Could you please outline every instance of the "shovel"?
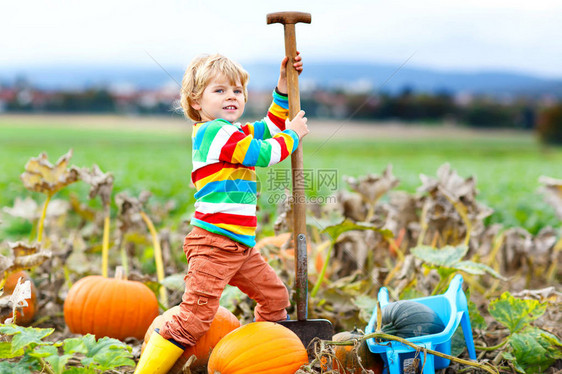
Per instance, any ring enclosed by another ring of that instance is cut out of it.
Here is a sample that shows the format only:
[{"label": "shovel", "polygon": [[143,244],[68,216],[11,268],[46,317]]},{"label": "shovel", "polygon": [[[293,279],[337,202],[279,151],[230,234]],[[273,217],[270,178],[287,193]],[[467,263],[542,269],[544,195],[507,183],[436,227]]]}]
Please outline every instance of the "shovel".
[{"label": "shovel", "polygon": [[[315,337],[324,340],[332,340],[333,327],[330,321],[323,319],[307,319],[308,305],[308,289],[306,227],[306,205],[304,189],[303,158],[302,141],[291,156],[292,168],[293,202],[294,223],[293,232],[293,243],[295,250],[295,271],[296,277],[295,288],[295,298],[297,313],[297,319],[278,322],[293,331],[301,340],[306,348]],[[310,13],[292,12],[279,12],[267,14],[267,24],[278,23],[284,24],[285,52],[289,59],[287,66],[287,79],[289,106],[289,118],[293,119],[300,110],[300,97],[298,83],[298,73],[293,66],[297,51],[296,47],[295,24],[300,22],[311,23],[311,17]]]}]

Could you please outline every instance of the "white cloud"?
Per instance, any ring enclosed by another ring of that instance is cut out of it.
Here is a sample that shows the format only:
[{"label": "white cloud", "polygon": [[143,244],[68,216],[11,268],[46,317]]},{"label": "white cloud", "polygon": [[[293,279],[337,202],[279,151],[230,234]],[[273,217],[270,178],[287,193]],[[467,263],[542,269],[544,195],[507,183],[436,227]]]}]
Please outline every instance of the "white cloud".
[{"label": "white cloud", "polygon": [[185,66],[193,56],[205,52],[220,52],[240,61],[278,60],[284,51],[282,25],[266,25],[265,18],[268,12],[296,9],[312,13],[312,25],[297,25],[298,46],[306,59],[342,61],[362,60],[400,64],[415,52],[410,65],[421,65],[447,69],[476,69],[486,68],[518,70],[553,76],[562,77],[562,43],[562,2],[546,0],[518,2],[504,0],[455,2],[436,0],[419,1],[407,0],[382,1],[362,0],[335,1],[321,0],[275,2],[240,0],[235,2],[222,0],[162,0],[158,2],[143,0],[52,1],[23,0],[4,2],[0,9],[3,19],[0,25],[0,66],[89,63],[94,64],[154,65],[147,52],[164,65]]}]

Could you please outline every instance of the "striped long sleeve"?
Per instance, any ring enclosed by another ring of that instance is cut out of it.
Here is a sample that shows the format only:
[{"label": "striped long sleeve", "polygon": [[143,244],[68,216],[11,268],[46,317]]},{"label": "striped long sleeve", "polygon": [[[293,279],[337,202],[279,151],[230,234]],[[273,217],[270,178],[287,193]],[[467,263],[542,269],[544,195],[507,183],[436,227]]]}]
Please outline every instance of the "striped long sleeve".
[{"label": "striped long sleeve", "polygon": [[257,188],[255,166],[266,167],[273,165],[283,160],[297,148],[299,139],[294,131],[285,129],[285,120],[288,114],[288,104],[286,96],[274,91],[272,104],[266,116],[263,120],[243,125],[234,124],[222,119],[196,124],[193,130],[193,164],[192,179],[197,191],[195,195],[196,201],[195,206],[196,210],[191,224],[212,232],[224,235],[249,246],[255,246]]}]

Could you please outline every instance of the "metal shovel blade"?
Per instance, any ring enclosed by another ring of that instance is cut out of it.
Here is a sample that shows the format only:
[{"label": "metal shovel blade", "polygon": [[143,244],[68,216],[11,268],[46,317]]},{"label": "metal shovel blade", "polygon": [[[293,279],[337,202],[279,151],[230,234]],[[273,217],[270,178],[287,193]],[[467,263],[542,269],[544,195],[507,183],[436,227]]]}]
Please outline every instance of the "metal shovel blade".
[{"label": "metal shovel blade", "polygon": [[297,319],[277,322],[288,328],[296,334],[301,340],[307,350],[311,341],[315,338],[319,338],[323,340],[332,340],[333,332],[333,327],[331,322],[326,319],[307,319],[308,307],[308,285],[307,262],[307,253],[306,236],[300,233],[297,237],[297,248],[295,254],[296,260],[295,267],[296,275],[295,292]]},{"label": "metal shovel blade", "polygon": [[314,338],[319,338],[323,340],[332,340],[333,332],[333,327],[330,321],[325,319],[312,319],[310,320],[305,320],[301,321],[295,320],[280,321],[278,323],[293,331],[300,339],[307,350],[310,343]]}]

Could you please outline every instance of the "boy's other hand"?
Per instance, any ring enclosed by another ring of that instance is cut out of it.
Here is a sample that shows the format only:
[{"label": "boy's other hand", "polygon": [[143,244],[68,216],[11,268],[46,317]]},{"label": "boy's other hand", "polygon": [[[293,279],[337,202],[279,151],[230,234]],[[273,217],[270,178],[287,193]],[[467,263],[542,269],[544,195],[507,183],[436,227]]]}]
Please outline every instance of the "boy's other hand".
[{"label": "boy's other hand", "polygon": [[306,114],[303,110],[300,110],[292,121],[286,120],[286,128],[292,130],[296,132],[300,140],[310,132],[307,126],[307,118],[303,116]]},{"label": "boy's other hand", "polygon": [[[289,59],[286,55],[282,61],[280,69],[280,73],[278,82],[277,87],[280,92],[286,94],[288,90],[287,89],[287,66]],[[297,51],[297,55],[295,57],[293,66],[300,76],[303,70],[303,66],[302,57],[300,56],[300,52]]]}]

